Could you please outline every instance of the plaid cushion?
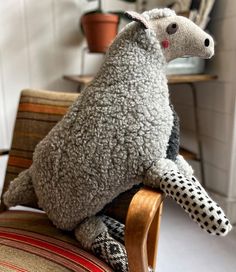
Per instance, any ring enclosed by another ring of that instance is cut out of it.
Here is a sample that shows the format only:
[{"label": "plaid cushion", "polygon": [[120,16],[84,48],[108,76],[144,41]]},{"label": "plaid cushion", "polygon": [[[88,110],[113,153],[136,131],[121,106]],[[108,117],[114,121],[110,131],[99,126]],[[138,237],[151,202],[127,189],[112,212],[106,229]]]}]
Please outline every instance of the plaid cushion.
[{"label": "plaid cushion", "polygon": [[80,272],[86,271],[101,272],[107,272],[112,271],[108,266],[89,253],[81,249],[79,244],[74,238],[72,233],[68,232],[64,232],[55,228],[44,213],[21,211],[8,211],[0,214],[0,271],[9,272],[53,272],[69,272],[73,271]]}]

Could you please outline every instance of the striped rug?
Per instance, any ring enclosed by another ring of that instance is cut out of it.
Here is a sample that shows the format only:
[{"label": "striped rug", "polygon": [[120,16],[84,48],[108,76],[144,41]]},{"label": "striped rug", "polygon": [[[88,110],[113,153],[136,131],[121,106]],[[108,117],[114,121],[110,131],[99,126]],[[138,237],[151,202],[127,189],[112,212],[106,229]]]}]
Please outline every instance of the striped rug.
[{"label": "striped rug", "polygon": [[44,213],[31,212],[25,211],[8,211],[0,214],[0,271],[9,272],[67,272],[71,271],[80,272],[86,271],[101,272],[111,272],[112,270],[91,254],[81,249],[79,244],[74,238],[72,233],[62,231],[55,228]]}]

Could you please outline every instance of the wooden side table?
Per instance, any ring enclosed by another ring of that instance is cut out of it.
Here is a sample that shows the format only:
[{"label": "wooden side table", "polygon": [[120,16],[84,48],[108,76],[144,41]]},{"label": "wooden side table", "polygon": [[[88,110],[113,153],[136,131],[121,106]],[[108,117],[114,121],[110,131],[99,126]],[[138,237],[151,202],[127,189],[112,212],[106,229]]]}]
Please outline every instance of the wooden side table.
[{"label": "wooden side table", "polygon": [[77,86],[77,91],[80,93],[83,88],[85,87],[92,81],[94,77],[90,75],[64,75],[63,78],[64,79],[68,81],[76,83],[78,87]]},{"label": "wooden side table", "polygon": [[[180,152],[186,159],[191,160],[199,161],[200,165],[202,183],[205,187],[205,175],[204,170],[203,153],[201,140],[200,135],[200,131],[198,113],[197,111],[198,107],[197,93],[196,90],[195,83],[212,81],[217,79],[217,75],[201,74],[196,74],[192,75],[168,75],[168,85],[183,84],[187,84],[191,88],[192,96],[193,96],[194,114],[196,137],[198,148],[198,155],[192,152],[183,148],[181,148]],[[76,83],[78,86],[78,93],[93,80],[93,76],[87,75],[64,75],[63,78],[68,81]]]}]

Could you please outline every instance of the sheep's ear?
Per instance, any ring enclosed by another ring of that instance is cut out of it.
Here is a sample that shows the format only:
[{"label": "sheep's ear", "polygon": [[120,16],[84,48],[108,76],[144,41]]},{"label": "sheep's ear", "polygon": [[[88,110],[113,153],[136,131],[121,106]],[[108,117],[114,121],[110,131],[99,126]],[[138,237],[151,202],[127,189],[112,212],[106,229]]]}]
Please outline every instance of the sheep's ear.
[{"label": "sheep's ear", "polygon": [[131,20],[139,22],[145,29],[148,29],[149,27],[148,21],[140,14],[136,12],[132,11],[127,11],[124,13],[126,17],[127,17]]}]

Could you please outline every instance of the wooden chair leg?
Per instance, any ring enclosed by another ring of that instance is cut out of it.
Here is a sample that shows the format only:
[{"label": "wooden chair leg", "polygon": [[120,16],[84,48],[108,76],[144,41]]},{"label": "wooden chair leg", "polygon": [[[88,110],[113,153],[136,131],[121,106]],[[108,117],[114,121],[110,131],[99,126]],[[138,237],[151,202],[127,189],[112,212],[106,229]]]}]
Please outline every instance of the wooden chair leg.
[{"label": "wooden chair leg", "polygon": [[[126,220],[125,240],[125,244],[127,252],[129,265],[129,272],[148,272],[148,265],[150,264],[151,267],[155,267],[156,263],[157,245],[157,240],[159,236],[160,219],[161,211],[161,205],[165,194],[153,190],[148,188],[144,188],[139,191],[133,198],[130,204]],[[150,230],[150,234],[148,234]]]},{"label": "wooden chair leg", "polygon": [[156,213],[154,218],[149,229],[147,241],[147,247],[148,261],[148,265],[155,271],[157,266],[157,262],[158,244],[160,232],[161,214],[162,216],[163,203],[161,203],[159,208]]}]

